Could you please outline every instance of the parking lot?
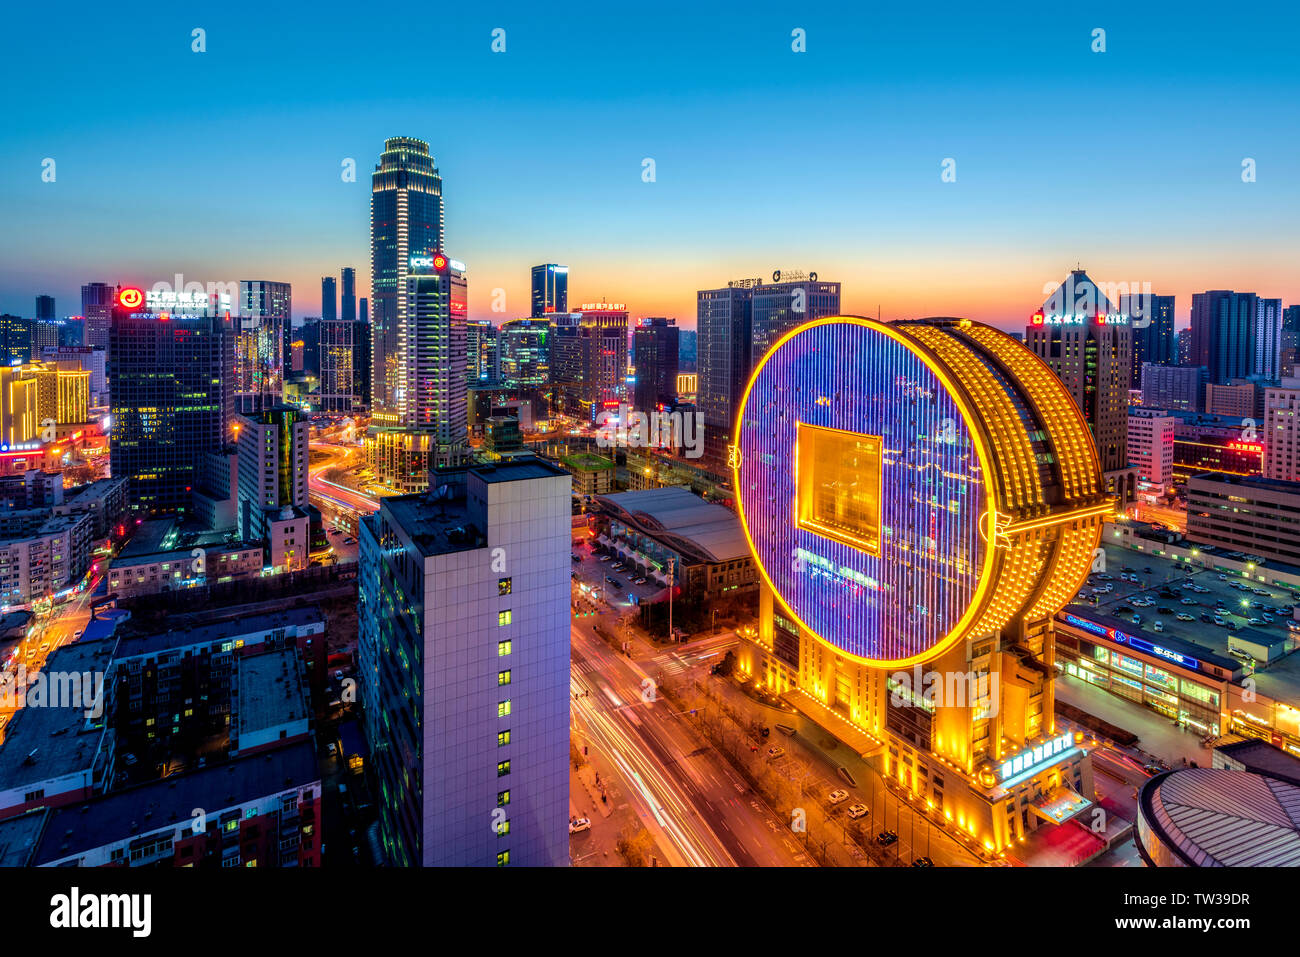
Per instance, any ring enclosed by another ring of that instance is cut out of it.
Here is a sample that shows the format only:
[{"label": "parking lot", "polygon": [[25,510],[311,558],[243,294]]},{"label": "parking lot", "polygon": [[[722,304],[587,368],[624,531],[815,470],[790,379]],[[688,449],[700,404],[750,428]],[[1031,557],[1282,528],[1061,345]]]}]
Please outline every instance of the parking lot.
[{"label": "parking lot", "polygon": [[[641,577],[632,567],[617,567],[622,560],[616,555],[610,556],[591,540],[585,540],[571,548],[571,553],[579,557],[580,561],[573,562],[573,569],[588,595],[596,595],[615,607],[629,608],[644,599],[660,594],[665,587],[651,578],[638,585],[637,579]],[[601,561],[602,556],[608,560]]]}]

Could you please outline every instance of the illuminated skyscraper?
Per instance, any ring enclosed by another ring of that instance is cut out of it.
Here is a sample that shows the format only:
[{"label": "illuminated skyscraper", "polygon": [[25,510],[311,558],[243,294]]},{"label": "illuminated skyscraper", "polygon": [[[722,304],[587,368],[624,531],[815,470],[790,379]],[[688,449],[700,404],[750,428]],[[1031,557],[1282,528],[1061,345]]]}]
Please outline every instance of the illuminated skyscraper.
[{"label": "illuminated skyscraper", "polygon": [[372,175],[371,219],[372,261],[371,305],[372,373],[372,401],[376,422],[396,423],[398,386],[403,375],[401,367],[401,328],[406,306],[406,279],[411,270],[411,258],[425,260],[444,247],[442,181],[426,142],[408,137],[390,138]]},{"label": "illuminated skyscraper", "polygon": [[1129,317],[1129,324],[1132,331],[1132,345],[1131,358],[1132,370],[1131,381],[1135,388],[1140,386],[1142,363],[1147,362],[1164,366],[1176,365],[1178,358],[1174,330],[1175,296],[1140,294],[1120,295],[1119,312]]},{"label": "illuminated skyscraper", "polygon": [[737,666],[845,744],[920,806],[992,856],[1045,824],[1059,824],[1089,808],[1093,797],[1091,762],[1074,734],[1058,726],[1054,708],[1055,617],[1086,579],[1105,517],[1112,512],[1094,444],[1063,384],[1010,335],[966,319],[933,319],[885,324],[852,316],[809,322],[773,345],[749,382],[738,413],[734,478],[740,517],[762,579],[758,635],[741,641]]},{"label": "illuminated skyscraper", "polygon": [[568,311],[567,291],[568,273],[568,266],[552,264],[532,266],[532,318],[541,318],[553,313],[564,313]]},{"label": "illuminated skyscraper", "polygon": [[107,350],[108,346],[112,309],[115,302],[115,290],[113,286],[102,282],[93,282],[81,286],[82,312],[84,319],[84,345]]},{"label": "illuminated skyscraper", "polygon": [[497,385],[499,376],[499,329],[489,320],[470,320],[467,324],[467,384],[472,387]]},{"label": "illuminated skyscraper", "polygon": [[351,267],[342,267],[341,272],[341,307],[340,318],[345,321],[352,322],[357,321],[357,301],[355,285],[355,269]]},{"label": "illuminated skyscraper", "polygon": [[235,375],[236,409],[245,413],[280,403],[285,379],[284,354],[281,344],[290,329],[292,305],[291,285],[285,282],[240,280],[237,328],[235,336]]},{"label": "illuminated skyscraper", "polygon": [[1095,441],[1108,487],[1123,504],[1133,500],[1137,471],[1129,465],[1127,452],[1128,398],[1132,373],[1132,333],[1127,316],[1120,312],[1082,269],[1073,271],[1032,317],[1025,333],[1025,345],[1053,370],[1082,412]]},{"label": "illuminated skyscraper", "polygon": [[357,355],[355,335],[359,326],[356,322],[339,319],[328,321],[322,319],[319,325],[319,396],[313,400],[313,405],[323,411],[336,412],[348,412],[352,410],[357,395],[355,374]]},{"label": "illuminated skyscraper", "polygon": [[662,318],[647,318],[638,323],[633,331],[634,361],[636,372],[632,408],[644,412],[655,409],[660,405],[671,405],[676,401],[677,392],[679,330],[674,320]]},{"label": "illuminated skyscraper", "polygon": [[143,294],[128,288],[120,294],[125,303],[113,309],[109,350],[112,428],[110,458],[113,478],[128,478],[128,506],[139,514],[185,513],[190,507],[202,456],[219,450],[234,437],[231,428],[234,413],[234,333],[229,318],[177,313],[159,314],[142,312]]}]

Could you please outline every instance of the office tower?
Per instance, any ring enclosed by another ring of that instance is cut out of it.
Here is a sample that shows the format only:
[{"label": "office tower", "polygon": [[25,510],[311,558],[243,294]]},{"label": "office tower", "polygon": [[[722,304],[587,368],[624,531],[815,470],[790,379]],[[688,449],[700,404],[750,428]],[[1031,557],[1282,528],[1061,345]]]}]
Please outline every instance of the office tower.
[{"label": "office tower", "polygon": [[1300,378],[1284,378],[1279,387],[1265,388],[1264,412],[1262,432],[1264,443],[1263,476],[1270,479],[1300,482]]},{"label": "office tower", "polygon": [[358,321],[364,324],[369,324],[368,299],[363,296],[359,301],[359,317]]},{"label": "office tower", "polygon": [[1118,311],[1082,269],[1074,270],[1032,317],[1025,336],[1025,346],[1046,363],[1059,378],[1084,415],[1097,446],[1108,487],[1118,498],[1121,508],[1133,498],[1135,472],[1127,466],[1128,392],[1130,388],[1132,333],[1125,316]]},{"label": "office tower", "polygon": [[1191,360],[1192,331],[1189,327],[1178,331],[1177,336],[1177,347],[1178,359],[1177,364],[1184,366],[1189,365]]},{"label": "office tower", "polygon": [[1131,460],[1138,470],[1139,490],[1153,496],[1161,495],[1173,482],[1174,445],[1175,441],[1175,418],[1158,409],[1130,408],[1128,420],[1128,447]]},{"label": "office tower", "polygon": [[1279,340],[1279,374],[1284,377],[1295,377],[1300,369],[1300,305],[1290,305],[1284,311]]},{"label": "office tower", "polygon": [[1257,476],[1212,474],[1193,475],[1188,482],[1187,528],[1186,537],[1191,542],[1211,545],[1229,552],[1235,551],[1285,565],[1300,565],[1300,483]]},{"label": "office tower", "polygon": [[526,318],[506,321],[500,328],[497,334],[499,354],[499,376],[501,384],[507,388],[526,388],[543,386],[552,378],[551,367],[551,318]]},{"label": "office tower", "polygon": [[1210,383],[1205,384],[1205,397],[1204,410],[1207,414],[1233,416],[1245,418],[1252,417],[1261,421],[1264,416],[1264,387],[1268,384],[1268,380],[1254,381],[1243,379],[1235,379],[1226,384]]},{"label": "office tower", "polygon": [[633,359],[636,371],[634,392],[632,405],[637,411],[648,412],[661,405],[671,407],[677,400],[676,385],[679,366],[679,331],[674,320],[656,317],[642,320],[633,330]]},{"label": "office tower", "polygon": [[[736,668],[788,702],[892,782],[903,798],[993,855],[1090,808],[1094,794],[1090,759],[1055,718],[1056,617],[1086,577],[1107,515],[1113,514],[1095,447],[1080,427],[1066,387],[1013,338],[989,326],[955,318],[886,323],[845,318],[805,329],[769,351],[753,375],[737,413],[739,454],[733,472],[739,515],[762,579],[757,635],[740,639]],[[1034,805],[1049,793],[1057,814],[1039,815]]]},{"label": "office tower", "polygon": [[29,367],[37,382],[38,416],[41,423],[53,422],[58,425],[86,423],[89,419],[91,373],[81,368],[80,363],[73,361],[48,361],[33,364]]},{"label": "office tower", "polygon": [[341,307],[340,318],[345,321],[352,322],[357,321],[357,300],[355,286],[355,269],[351,267],[342,267],[341,272]]},{"label": "office tower", "polygon": [[1177,360],[1177,346],[1174,331],[1175,297],[1149,294],[1122,294],[1120,298],[1119,309],[1121,314],[1128,316],[1132,335],[1132,382],[1137,383],[1141,382],[1141,371],[1144,361],[1158,365],[1174,365]]},{"label": "office tower", "polygon": [[116,303],[116,289],[111,285],[100,282],[93,282],[81,286],[82,315],[84,319],[84,339],[82,344],[107,351],[109,343],[109,332],[113,307]]},{"label": "office tower", "polygon": [[296,350],[294,360],[296,370],[310,377],[320,378],[320,341],[321,321],[320,317],[308,317],[298,329],[294,342]]},{"label": "office tower", "polygon": [[36,360],[40,358],[46,348],[58,347],[60,340],[60,333],[64,324],[62,320],[48,320],[36,319],[29,322],[30,334],[30,358]]},{"label": "office tower", "polygon": [[336,412],[351,412],[356,397],[355,368],[356,351],[354,339],[359,323],[342,319],[329,321],[322,319],[319,328],[319,359],[320,363],[319,398],[312,404],[321,411]]},{"label": "office tower", "polygon": [[406,278],[398,352],[398,373],[390,416],[384,423],[372,423],[366,439],[368,458],[379,480],[388,486],[413,492],[426,487],[428,470],[438,464],[455,464],[465,457],[468,447],[468,421],[466,383],[466,341],[467,303],[464,265],[439,254],[428,258],[428,264],[417,261]]},{"label": "office tower", "polygon": [[729,473],[727,449],[730,445],[735,414],[750,372],[753,290],[761,281],[756,278],[731,281],[726,288],[697,291],[697,406],[703,423],[705,452],[702,464],[715,475],[724,476]]},{"label": "office tower", "polygon": [[45,295],[37,295],[35,302],[35,318],[39,321],[52,321],[56,318],[55,311],[55,300],[53,296]]},{"label": "office tower", "polygon": [[499,337],[497,327],[489,320],[470,320],[467,324],[467,385],[472,386],[491,386],[497,384],[499,372]]},{"label": "office tower", "polygon": [[815,273],[808,277],[797,274],[781,274],[780,281],[760,282],[752,288],[752,340],[749,369],[755,367],[763,356],[785,333],[806,322],[823,317],[840,315],[841,283],[817,281]]},{"label": "office tower", "polygon": [[334,277],[321,277],[321,321],[336,321],[338,317],[338,305],[337,282]]},{"label": "office tower", "polygon": [[291,284],[284,282],[241,280],[239,286],[239,301],[235,349],[236,409],[248,412],[279,403],[282,398],[286,371],[282,343],[291,328],[292,302]]},{"label": "office tower", "polygon": [[7,366],[29,362],[32,357],[32,321],[15,315],[0,315],[0,365]]},{"label": "office tower", "polygon": [[353,362],[354,378],[354,386],[358,400],[367,406],[372,400],[371,374],[372,370],[371,350],[372,346],[372,331],[369,319],[368,299],[363,297],[359,299],[357,325],[354,331],[354,343],[355,353]]},{"label": "office tower", "polygon": [[401,866],[562,866],[568,863],[569,775],[569,555],[571,475],[539,460],[529,458],[435,472],[429,493],[382,498],[379,512],[361,519],[358,615],[359,699],[377,787],[380,844],[389,863]]},{"label": "office tower", "polygon": [[[625,305],[620,303],[587,303],[576,313],[555,313],[551,315],[550,379],[555,388],[556,400],[563,413],[590,423],[604,409],[616,409],[625,398],[628,361],[628,315]],[[508,384],[513,373],[508,366],[506,328],[502,328],[502,379]]]},{"label": "office tower", "polygon": [[309,421],[299,408],[281,404],[238,417],[238,516],[239,532],[245,541],[263,541],[268,566],[287,571],[295,571],[308,566],[310,545],[307,478]]},{"label": "office tower", "polygon": [[110,449],[112,476],[128,478],[128,505],[137,514],[188,513],[201,457],[220,450],[233,436],[230,428],[234,412],[234,333],[230,319],[223,317],[134,312],[124,306],[113,308],[108,354],[108,377],[111,384],[112,431]]},{"label": "office tower", "polygon": [[41,355],[41,361],[63,363],[74,362],[83,370],[90,374],[89,383],[92,405],[107,403],[106,353],[104,349],[78,345],[60,345],[54,348],[46,348]]},{"label": "office tower", "polygon": [[37,381],[23,365],[0,365],[0,451],[9,452],[36,442],[40,434],[40,423]]},{"label": "office tower", "polygon": [[1206,366],[1210,382],[1221,383],[1255,374],[1271,378],[1278,374],[1282,313],[1280,300],[1262,298],[1253,293],[1239,293],[1229,290],[1214,290],[1193,295],[1192,312],[1192,363]]},{"label": "office tower", "polygon": [[406,136],[387,139],[384,150],[372,176],[371,219],[372,260],[371,375],[372,404],[376,422],[396,422],[398,384],[403,374],[401,367],[401,328],[406,300],[406,278],[411,269],[411,260],[425,261],[440,251],[444,246],[442,182],[426,142]]},{"label": "office tower", "polygon": [[568,275],[568,266],[552,264],[534,265],[531,270],[532,284],[532,318],[540,318],[553,313],[568,313],[567,291]]}]

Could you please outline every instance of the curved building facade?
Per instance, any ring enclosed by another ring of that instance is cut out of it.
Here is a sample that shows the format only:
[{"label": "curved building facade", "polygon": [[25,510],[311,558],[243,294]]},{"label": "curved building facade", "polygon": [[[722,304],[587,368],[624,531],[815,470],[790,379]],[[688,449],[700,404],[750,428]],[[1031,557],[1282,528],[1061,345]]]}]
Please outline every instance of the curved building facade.
[{"label": "curved building facade", "polygon": [[[1052,620],[1088,575],[1105,517],[1113,512],[1093,440],[1076,403],[1048,367],[1009,335],[970,320],[941,318],[887,324],[859,317],[835,317],[808,322],[780,339],[758,364],[743,396],[731,455],[741,520],[764,585],[758,640],[744,665],[824,726],[878,758],[880,768],[992,849],[1000,850],[1043,818],[1078,812],[1091,800],[1091,774],[1071,735],[1058,733],[1053,714],[1054,645]],[[934,786],[955,768],[971,793],[955,801],[953,787]],[[1034,800],[1054,809],[1030,820]],[[949,693],[931,694],[934,677]]]}]

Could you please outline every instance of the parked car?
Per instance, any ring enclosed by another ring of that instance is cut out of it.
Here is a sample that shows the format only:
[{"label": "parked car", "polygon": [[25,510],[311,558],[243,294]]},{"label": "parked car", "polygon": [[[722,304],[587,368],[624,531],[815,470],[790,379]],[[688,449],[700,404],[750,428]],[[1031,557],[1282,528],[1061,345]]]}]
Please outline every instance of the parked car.
[{"label": "parked car", "polygon": [[591,822],[589,818],[582,817],[571,819],[569,823],[569,833],[573,834],[585,831],[590,830],[591,826]]},{"label": "parked car", "polygon": [[837,805],[849,799],[850,795],[848,791],[838,787],[830,792],[827,799],[830,804]]},{"label": "parked car", "polygon": [[786,753],[784,748],[780,746],[775,745],[767,748],[767,754],[769,758],[774,759],[780,758]]},{"label": "parked car", "polygon": [[935,865],[929,857],[923,856],[917,858],[913,861],[911,866],[919,868],[933,867]]},{"label": "parked car", "polygon": [[898,835],[892,831],[886,830],[879,833],[876,838],[877,843],[883,847],[887,847],[898,841]]},{"label": "parked car", "polygon": [[854,803],[847,808],[847,813],[850,818],[855,820],[865,816],[868,812],[867,807],[861,803]]}]

